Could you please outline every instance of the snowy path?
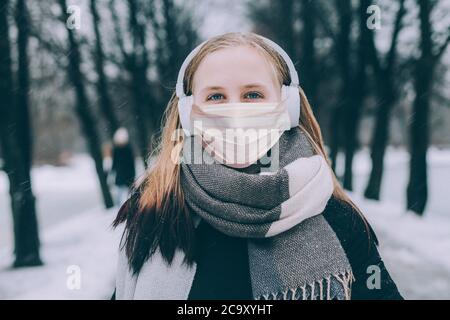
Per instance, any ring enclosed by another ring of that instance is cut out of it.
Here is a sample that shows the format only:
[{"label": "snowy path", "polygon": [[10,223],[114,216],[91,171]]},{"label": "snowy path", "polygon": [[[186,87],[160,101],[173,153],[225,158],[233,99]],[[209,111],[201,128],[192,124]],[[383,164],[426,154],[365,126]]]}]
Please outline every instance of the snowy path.
[{"label": "snowy path", "polygon": [[355,187],[356,192],[352,196],[369,220],[376,232],[381,244],[380,251],[391,274],[405,298],[414,299],[450,299],[450,198],[448,194],[450,187],[450,151],[432,148],[428,151],[429,199],[424,216],[420,217],[405,211],[406,205],[405,201],[409,170],[409,156],[406,150],[389,147],[386,155],[381,197],[381,202],[369,201],[361,197],[369,175],[370,169],[369,153],[367,151],[359,152],[354,159]]},{"label": "snowy path", "polygon": [[[11,264],[9,251],[0,253],[0,299],[109,299],[113,291],[116,265],[117,250],[121,231],[112,231],[110,225],[117,211],[117,207],[108,211],[100,209],[88,211],[48,229],[43,233],[42,248],[42,257],[45,263],[43,267],[26,268],[14,270],[7,269]],[[81,275],[78,290],[77,281],[72,281],[77,274]]]},{"label": "snowy path", "polygon": [[434,218],[421,218],[406,212],[400,206],[391,204],[364,200],[356,196],[352,197],[359,206],[373,227],[380,242],[380,251],[388,269],[404,297],[408,299],[450,299],[450,220],[438,217]]},{"label": "snowy path", "polygon": [[[85,155],[75,157],[69,166],[65,167],[44,166],[33,168],[32,173],[32,177],[33,189],[36,197],[37,213],[39,226],[41,231],[51,226],[55,226],[59,223],[79,214],[99,206],[102,202],[95,173],[95,168],[90,158]],[[8,183],[6,174],[0,170],[0,250],[8,248],[12,245],[12,227]]]}]

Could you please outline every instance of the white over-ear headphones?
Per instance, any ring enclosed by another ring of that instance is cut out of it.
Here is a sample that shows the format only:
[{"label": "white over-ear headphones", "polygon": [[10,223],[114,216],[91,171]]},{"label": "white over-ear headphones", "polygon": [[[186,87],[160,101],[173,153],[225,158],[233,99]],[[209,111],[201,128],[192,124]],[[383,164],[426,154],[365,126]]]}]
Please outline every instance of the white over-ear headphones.
[{"label": "white over-ear headphones", "polygon": [[[291,128],[295,127],[299,124],[300,110],[299,79],[297,72],[291,59],[287,53],[276,43],[262,36],[258,35],[264,42],[280,54],[286,63],[289,69],[291,80],[290,85],[283,85],[281,91],[281,99],[286,101],[286,105],[289,115],[291,124]],[[184,82],[183,84],[186,69],[193,58],[207,41],[204,41],[193,50],[191,52],[186,58],[179,71],[176,86],[176,94],[178,98],[178,110],[179,112],[181,125],[187,135],[191,135],[190,128],[190,114],[194,100],[193,95],[187,96],[184,91]]]}]

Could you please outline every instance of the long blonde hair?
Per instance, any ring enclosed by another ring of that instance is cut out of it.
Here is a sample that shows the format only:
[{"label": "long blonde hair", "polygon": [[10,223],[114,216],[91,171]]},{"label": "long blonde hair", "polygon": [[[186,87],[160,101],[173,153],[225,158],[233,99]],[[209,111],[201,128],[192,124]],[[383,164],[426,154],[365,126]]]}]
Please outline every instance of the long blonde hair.
[{"label": "long blonde hair", "polygon": [[[143,262],[156,250],[156,245],[160,246],[164,257],[170,262],[173,257],[175,246],[179,246],[186,252],[187,262],[191,261],[194,237],[192,223],[185,205],[183,192],[180,183],[180,168],[179,161],[174,161],[173,154],[178,154],[183,144],[183,135],[174,136],[174,132],[180,132],[181,127],[177,105],[178,99],[174,91],[162,119],[162,133],[158,146],[150,156],[153,161],[141,181],[136,186],[139,196],[136,202],[136,209],[134,215],[155,215],[151,217],[135,217],[128,221],[128,233],[126,241],[127,253],[134,270],[138,272]],[[260,51],[271,63],[277,77],[282,84],[290,84],[289,70],[283,58],[271,47],[253,33],[227,33],[210,39],[203,45],[187,67],[184,80],[184,89],[187,95],[192,94],[193,77],[199,65],[205,56],[223,48],[239,46],[250,46]],[[329,162],[325,149],[320,128],[305,94],[300,87],[299,92],[301,103],[300,126],[307,136],[316,153],[321,155]],[[346,194],[333,173],[334,187],[333,196],[351,205],[359,214],[359,210]],[[118,224],[126,220],[125,210],[120,211],[115,223]],[[136,256],[136,250],[143,250],[138,259],[133,259],[133,255]],[[146,237],[138,234],[137,229],[148,232]],[[139,242],[149,238],[147,245],[140,246]],[[146,220],[148,225],[144,227],[138,224],[145,224]],[[165,231],[172,234],[164,234]]]}]

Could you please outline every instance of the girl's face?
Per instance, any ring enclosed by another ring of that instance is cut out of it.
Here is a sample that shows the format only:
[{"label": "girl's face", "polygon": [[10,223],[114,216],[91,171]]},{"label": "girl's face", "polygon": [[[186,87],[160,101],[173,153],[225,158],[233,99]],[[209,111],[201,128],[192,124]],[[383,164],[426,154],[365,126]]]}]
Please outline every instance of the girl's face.
[{"label": "girl's face", "polygon": [[266,58],[255,48],[248,46],[238,46],[221,49],[207,55],[200,63],[193,77],[193,89],[194,103],[198,105],[217,104],[221,103],[258,102],[277,102],[281,100],[281,85],[278,81],[275,74],[275,70]]}]

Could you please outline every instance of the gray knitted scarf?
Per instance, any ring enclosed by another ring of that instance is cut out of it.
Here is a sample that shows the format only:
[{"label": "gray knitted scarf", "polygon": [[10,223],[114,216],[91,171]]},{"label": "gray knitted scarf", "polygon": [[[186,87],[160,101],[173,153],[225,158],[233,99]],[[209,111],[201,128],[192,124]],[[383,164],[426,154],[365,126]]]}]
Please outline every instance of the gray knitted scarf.
[{"label": "gray knitted scarf", "polygon": [[182,163],[181,183],[187,204],[205,221],[218,230],[230,236],[247,238],[251,280],[254,298],[259,299],[269,299],[328,298],[333,287],[332,277],[341,285],[343,295],[348,297],[351,278],[351,268],[337,237],[321,215],[333,191],[333,183],[330,169],[323,157],[319,155],[314,155],[313,149],[304,133],[297,127],[284,133],[275,147],[271,149],[271,167],[266,171],[259,174],[250,174],[214,162],[206,152],[202,154],[203,162],[196,160],[196,156],[188,152],[184,152],[184,159],[191,163]]},{"label": "gray knitted scarf", "polygon": [[[315,154],[304,133],[297,127],[283,133],[276,145],[271,149],[270,164],[266,171],[249,173],[254,167],[243,170],[237,170],[215,162],[206,152],[202,153],[203,163],[194,151],[197,138],[189,138],[185,140],[181,170],[181,184],[187,204],[192,210],[197,227],[201,219],[226,235],[248,239],[248,253],[253,299],[301,299],[349,299],[353,276],[350,264],[335,233],[321,214],[325,208],[333,190],[332,174],[324,158]],[[170,266],[166,264],[158,249],[153,256],[144,264],[138,276],[130,275],[126,257],[122,251],[119,260],[116,294],[116,299],[187,299],[196,271],[196,264],[189,266],[183,263],[184,253],[178,249]]]}]

